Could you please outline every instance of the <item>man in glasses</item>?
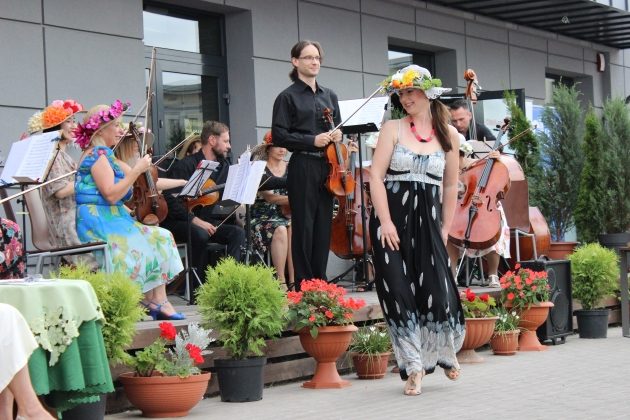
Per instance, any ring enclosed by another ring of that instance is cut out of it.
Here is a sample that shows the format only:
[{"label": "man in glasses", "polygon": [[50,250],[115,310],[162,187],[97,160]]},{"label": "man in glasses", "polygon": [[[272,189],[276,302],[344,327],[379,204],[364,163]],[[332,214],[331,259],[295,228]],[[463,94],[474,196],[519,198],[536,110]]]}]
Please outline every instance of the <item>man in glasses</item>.
[{"label": "man in glasses", "polygon": [[324,185],[330,170],[323,150],[329,143],[342,141],[342,134],[339,129],[333,133],[326,115],[329,111],[335,127],[341,120],[337,96],[333,91],[318,84],[316,79],[318,75],[323,54],[322,46],[317,42],[304,40],[294,45],[291,51],[292,70],[289,75],[293,84],[279,94],[274,103],[272,121],[272,136],[274,145],[287,148],[292,154],[288,167],[287,188],[292,217],[292,254],[295,272],[296,290],[300,290],[300,281],[315,278],[326,279],[326,270],[329,251],[332,217],[333,198]]}]

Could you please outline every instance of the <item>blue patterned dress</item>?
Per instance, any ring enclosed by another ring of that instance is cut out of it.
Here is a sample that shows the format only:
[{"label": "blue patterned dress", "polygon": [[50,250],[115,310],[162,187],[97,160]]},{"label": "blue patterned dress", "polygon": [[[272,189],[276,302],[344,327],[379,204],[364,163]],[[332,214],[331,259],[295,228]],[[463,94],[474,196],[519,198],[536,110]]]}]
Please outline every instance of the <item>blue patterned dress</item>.
[{"label": "blue patterned dress", "polygon": [[394,352],[403,378],[408,374],[420,372],[432,373],[437,365],[447,369],[459,366],[456,356],[462,345],[465,333],[464,317],[457,287],[449,267],[448,255],[441,236],[441,195],[440,191],[445,163],[445,153],[440,151],[427,155],[417,154],[397,142],[384,180],[391,219],[396,227],[400,242],[398,251],[382,247],[380,222],[376,214],[372,213],[369,225],[374,257],[376,290],[392,340]]},{"label": "blue patterned dress", "polygon": [[109,204],[99,191],[91,174],[91,169],[101,155],[106,156],[114,172],[116,183],[125,177],[110,147],[97,146],[86,156],[79,166],[75,184],[77,208],[77,232],[81,242],[106,241],[109,245],[112,270],[125,272],[135,281],[139,283],[144,293],[166,283],[184,269],[172,235],[167,229],[144,225],[133,219],[123,207],[123,202],[130,198],[132,191],[114,205]]}]

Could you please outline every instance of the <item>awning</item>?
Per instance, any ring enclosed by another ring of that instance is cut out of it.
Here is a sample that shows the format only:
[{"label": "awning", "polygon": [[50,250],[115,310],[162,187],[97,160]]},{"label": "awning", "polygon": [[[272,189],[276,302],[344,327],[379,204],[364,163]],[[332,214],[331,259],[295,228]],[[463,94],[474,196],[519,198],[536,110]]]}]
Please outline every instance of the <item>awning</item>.
[{"label": "awning", "polygon": [[485,16],[519,25],[526,26],[566,36],[621,49],[630,48],[630,12],[601,4],[591,0],[451,0],[427,0],[427,3],[432,3],[447,7]]}]

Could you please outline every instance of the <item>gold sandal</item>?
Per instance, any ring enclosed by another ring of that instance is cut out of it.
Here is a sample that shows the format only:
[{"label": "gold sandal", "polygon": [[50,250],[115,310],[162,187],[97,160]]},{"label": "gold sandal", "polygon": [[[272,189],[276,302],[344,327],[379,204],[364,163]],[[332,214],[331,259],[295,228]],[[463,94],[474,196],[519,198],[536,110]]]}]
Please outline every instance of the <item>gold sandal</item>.
[{"label": "gold sandal", "polygon": [[421,394],[421,382],[424,375],[424,371],[418,372],[410,375],[405,385],[403,393],[408,396],[416,396]]},{"label": "gold sandal", "polygon": [[459,378],[460,372],[460,368],[452,367],[448,369],[444,369],[444,372],[446,376],[449,380],[455,381]]}]

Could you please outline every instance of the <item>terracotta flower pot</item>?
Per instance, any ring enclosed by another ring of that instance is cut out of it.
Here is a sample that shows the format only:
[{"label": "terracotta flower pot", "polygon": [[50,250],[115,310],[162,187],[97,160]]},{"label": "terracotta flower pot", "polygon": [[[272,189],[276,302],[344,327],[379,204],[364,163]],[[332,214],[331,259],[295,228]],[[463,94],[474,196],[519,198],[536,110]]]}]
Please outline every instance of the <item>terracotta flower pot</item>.
[{"label": "terracotta flower pot", "polygon": [[[521,332],[519,340],[519,351],[543,351],[547,350],[547,346],[540,343],[536,333],[537,328],[545,322],[548,316],[550,308],[554,306],[553,302],[541,302],[540,304],[527,307],[523,309],[520,316],[519,327],[521,328]],[[510,308],[507,304],[505,308]]]},{"label": "terracotta flower pot", "polygon": [[384,377],[386,372],[389,359],[391,352],[387,352],[385,353],[371,355],[356,353],[352,353],[352,360],[359,379],[380,379]]},{"label": "terracotta flower pot", "polygon": [[139,377],[130,372],[120,374],[119,379],[123,386],[127,397],[134,406],[141,410],[143,417],[160,418],[181,417],[186,416],[193,407],[201,401],[208,386],[211,374],[204,373],[183,378],[176,376],[163,376]]},{"label": "terracotta flower pot", "polygon": [[518,348],[518,344],[519,330],[513,330],[511,331],[495,332],[490,341],[490,344],[495,355],[514,355]]},{"label": "terracotta flower pot", "polygon": [[349,345],[353,333],[359,329],[353,325],[346,325],[344,326],[336,326],[318,327],[319,332],[317,338],[312,338],[309,329],[305,328],[299,331],[300,341],[305,351],[315,359],[317,364],[314,376],[311,380],[303,383],[303,387],[308,388],[341,388],[351,386],[350,381],[342,380],[337,371],[336,364],[336,360],[345,352]]},{"label": "terracotta flower pot", "polygon": [[475,349],[488,343],[493,334],[496,321],[499,317],[490,317],[486,318],[465,318],[466,332],[461,350],[457,354],[458,363],[478,363],[483,362],[484,359],[475,352]]},{"label": "terracotta flower pot", "polygon": [[568,255],[572,254],[578,243],[576,242],[554,242],[552,241],[547,255],[550,259],[555,260],[566,260]]}]

